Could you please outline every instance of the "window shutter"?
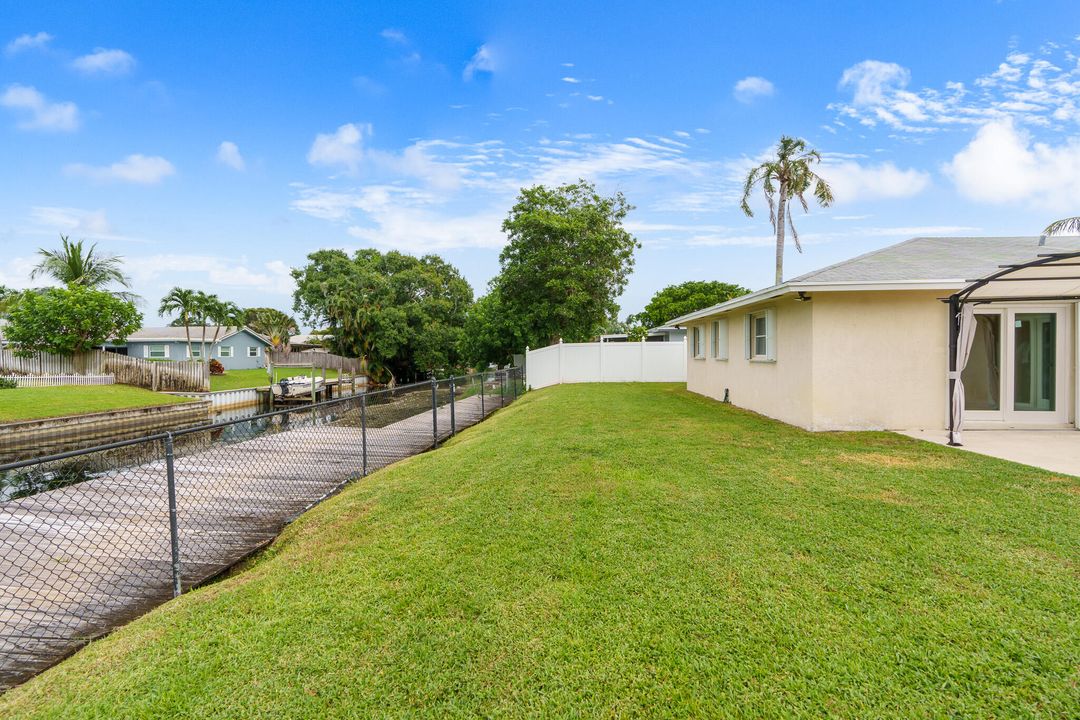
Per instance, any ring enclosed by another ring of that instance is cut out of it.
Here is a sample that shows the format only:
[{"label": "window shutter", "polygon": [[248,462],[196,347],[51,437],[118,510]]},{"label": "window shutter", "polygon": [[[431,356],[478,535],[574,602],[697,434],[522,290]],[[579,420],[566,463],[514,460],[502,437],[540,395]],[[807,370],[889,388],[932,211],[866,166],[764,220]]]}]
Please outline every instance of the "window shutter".
[{"label": "window shutter", "polygon": [[724,317],[718,321],[716,326],[717,330],[717,358],[723,360],[727,360],[729,356],[728,319]]},{"label": "window shutter", "polygon": [[164,349],[164,357],[169,359],[170,355],[170,349],[171,349],[169,344],[163,345]]},{"label": "window shutter", "polygon": [[776,361],[776,311],[774,308],[766,309],[766,358],[771,361]]},{"label": "window shutter", "polygon": [[149,352],[150,346],[144,344],[142,348],[143,352],[143,357],[145,358],[149,358]]},{"label": "window shutter", "polygon": [[744,355],[747,360],[751,359],[752,355],[752,330],[751,313],[744,314]]}]

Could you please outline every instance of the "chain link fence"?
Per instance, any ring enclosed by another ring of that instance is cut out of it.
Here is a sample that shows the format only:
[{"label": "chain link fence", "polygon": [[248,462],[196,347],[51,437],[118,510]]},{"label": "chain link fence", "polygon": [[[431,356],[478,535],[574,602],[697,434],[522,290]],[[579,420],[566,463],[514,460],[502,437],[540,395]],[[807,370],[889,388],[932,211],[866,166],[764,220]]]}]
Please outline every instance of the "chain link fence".
[{"label": "chain link fence", "polygon": [[523,373],[517,368],[401,386],[237,419],[0,465],[0,690],[13,686],[52,664],[84,644],[166,600],[217,575],[272,541],[288,522],[351,482],[403,458],[426,451],[519,397],[525,390]]}]

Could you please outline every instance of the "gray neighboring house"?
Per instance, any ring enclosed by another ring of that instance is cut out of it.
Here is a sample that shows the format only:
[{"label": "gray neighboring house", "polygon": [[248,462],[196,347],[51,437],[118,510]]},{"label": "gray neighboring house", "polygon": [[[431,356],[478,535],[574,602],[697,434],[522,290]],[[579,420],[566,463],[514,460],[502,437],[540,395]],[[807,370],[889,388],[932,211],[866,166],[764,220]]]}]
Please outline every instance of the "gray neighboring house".
[{"label": "gray neighboring house", "polygon": [[[687,333],[687,329],[673,326],[661,326],[647,330],[646,342],[682,342],[686,339]],[[613,333],[602,335],[599,337],[600,342],[628,342],[628,333]]]},{"label": "gray neighboring house", "polygon": [[[216,344],[210,345],[217,328],[209,325],[206,329],[206,346],[210,357],[219,360],[226,370],[265,368],[267,361],[267,352],[271,345],[268,339],[245,327],[220,327]],[[160,360],[189,360],[185,327],[144,327],[128,336],[126,346],[126,354],[133,357]],[[199,359],[204,327],[194,325],[190,330],[194,359]]]}]

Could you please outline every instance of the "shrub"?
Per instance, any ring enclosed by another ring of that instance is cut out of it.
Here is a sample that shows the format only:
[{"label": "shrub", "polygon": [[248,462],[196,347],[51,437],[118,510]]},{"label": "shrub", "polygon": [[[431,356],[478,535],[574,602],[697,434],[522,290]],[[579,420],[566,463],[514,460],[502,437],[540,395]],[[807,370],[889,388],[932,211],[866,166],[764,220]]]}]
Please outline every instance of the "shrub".
[{"label": "shrub", "polygon": [[216,359],[211,359],[209,363],[210,375],[223,375],[225,372],[224,366]]},{"label": "shrub", "polygon": [[0,377],[0,389],[15,389],[17,386],[17,381],[12,378],[6,378]]}]

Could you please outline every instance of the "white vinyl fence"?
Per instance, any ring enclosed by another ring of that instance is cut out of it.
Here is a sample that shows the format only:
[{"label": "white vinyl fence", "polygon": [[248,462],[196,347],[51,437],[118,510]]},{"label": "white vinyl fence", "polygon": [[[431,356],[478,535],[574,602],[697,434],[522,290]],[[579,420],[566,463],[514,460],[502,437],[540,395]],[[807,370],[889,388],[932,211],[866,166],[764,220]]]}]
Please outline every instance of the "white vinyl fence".
[{"label": "white vinyl fence", "polygon": [[18,387],[49,387],[73,385],[83,386],[110,385],[115,384],[115,377],[111,375],[52,375],[32,376],[0,375],[0,379],[15,381]]},{"label": "white vinyl fence", "polygon": [[536,350],[526,350],[526,385],[532,389],[567,383],[606,382],[685,382],[687,368],[686,345],[685,340],[681,342],[616,342],[594,343],[561,343]]}]

